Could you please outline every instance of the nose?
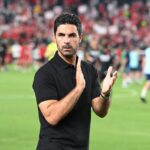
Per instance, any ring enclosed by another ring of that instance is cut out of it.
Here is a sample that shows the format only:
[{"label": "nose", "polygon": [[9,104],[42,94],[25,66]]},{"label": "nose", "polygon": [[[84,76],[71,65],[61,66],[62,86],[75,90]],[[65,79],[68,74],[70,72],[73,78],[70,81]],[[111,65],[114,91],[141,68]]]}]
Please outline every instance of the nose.
[{"label": "nose", "polygon": [[66,43],[70,43],[70,38],[67,36],[65,36],[64,42]]}]

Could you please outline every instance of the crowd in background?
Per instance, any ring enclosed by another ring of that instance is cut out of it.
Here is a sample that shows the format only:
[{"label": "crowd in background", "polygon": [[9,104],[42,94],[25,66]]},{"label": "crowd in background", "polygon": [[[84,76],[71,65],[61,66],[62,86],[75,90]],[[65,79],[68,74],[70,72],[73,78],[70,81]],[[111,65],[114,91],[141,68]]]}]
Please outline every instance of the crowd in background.
[{"label": "crowd in background", "polygon": [[[82,22],[83,34],[83,40],[78,51],[78,56],[81,58],[94,64],[98,71],[102,80],[105,76],[105,72],[110,64],[114,66],[116,70],[122,69],[124,72],[124,79],[129,72],[130,65],[132,60],[137,61],[138,66],[138,70],[130,70],[131,76],[136,78],[137,83],[142,70],[141,61],[144,56],[144,50],[148,47],[150,47],[150,1],[147,0],[143,1],[142,0],[138,1],[135,0],[131,1],[108,0],[19,0],[0,0],[0,70],[6,70],[6,65],[12,63],[13,63],[16,70],[25,70],[32,65],[37,69],[44,63],[50,59],[54,54],[57,48],[53,40],[53,24],[56,17],[63,12],[68,11],[78,14]],[[126,87],[128,81],[124,81],[123,86]],[[131,56],[127,54],[132,54],[133,50],[135,54]]]}]

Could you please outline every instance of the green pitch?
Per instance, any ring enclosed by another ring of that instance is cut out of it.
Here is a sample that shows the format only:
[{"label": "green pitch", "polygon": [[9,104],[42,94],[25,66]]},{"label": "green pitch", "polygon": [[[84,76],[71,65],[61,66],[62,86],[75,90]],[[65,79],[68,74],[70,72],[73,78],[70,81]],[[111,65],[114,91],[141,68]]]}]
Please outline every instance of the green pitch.
[{"label": "green pitch", "polygon": [[[119,78],[114,88],[113,93],[111,108],[107,117],[102,119],[98,118],[95,114],[92,114],[91,134],[90,143],[90,150],[150,150],[150,92],[148,95],[147,99],[149,99],[148,104],[144,104],[140,102],[139,97],[140,92],[142,85],[133,84],[127,89],[121,89],[121,78]],[[37,143],[39,128],[38,116],[34,94],[32,88],[32,84],[34,73],[33,69],[25,73],[18,72],[11,70],[12,71],[4,72],[0,72],[0,150],[35,150],[36,145]]]}]

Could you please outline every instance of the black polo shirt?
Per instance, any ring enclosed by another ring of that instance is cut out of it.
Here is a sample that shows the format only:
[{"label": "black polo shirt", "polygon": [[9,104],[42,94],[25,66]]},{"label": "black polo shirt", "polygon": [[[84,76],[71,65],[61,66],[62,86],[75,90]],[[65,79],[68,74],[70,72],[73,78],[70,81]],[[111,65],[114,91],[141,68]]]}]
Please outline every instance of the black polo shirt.
[{"label": "black polo shirt", "polygon": [[[90,125],[91,115],[91,100],[96,97],[100,96],[100,89],[98,79],[97,72],[93,66],[83,61],[82,60],[81,65],[82,70],[86,82],[86,86],[83,92],[75,106],[71,112],[55,126],[50,125],[44,118],[41,112],[38,107],[40,124],[41,124],[39,140],[38,147],[37,149],[42,150],[59,150],[58,146],[59,147],[64,147],[65,150],[88,150],[89,140]],[[75,77],[76,73],[76,69],[74,66],[67,63],[59,56],[57,52],[56,52],[55,56],[46,64],[38,70],[35,76],[33,84],[33,88],[36,96],[37,104],[44,101],[53,99],[60,100],[64,97],[75,87],[76,83],[76,79]],[[53,146],[57,146],[57,148],[52,148]],[[47,146],[50,149],[46,149]]]}]

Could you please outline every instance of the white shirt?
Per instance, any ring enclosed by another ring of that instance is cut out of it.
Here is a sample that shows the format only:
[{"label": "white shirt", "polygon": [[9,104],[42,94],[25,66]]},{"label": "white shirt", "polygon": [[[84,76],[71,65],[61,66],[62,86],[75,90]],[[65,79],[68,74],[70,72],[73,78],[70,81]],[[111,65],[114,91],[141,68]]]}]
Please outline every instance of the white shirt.
[{"label": "white shirt", "polygon": [[144,73],[146,74],[150,74],[150,47],[149,47],[145,49],[145,60]]},{"label": "white shirt", "polygon": [[17,44],[12,45],[11,50],[12,48],[12,57],[15,58],[19,58],[21,53],[21,46],[20,45],[16,43]]}]

